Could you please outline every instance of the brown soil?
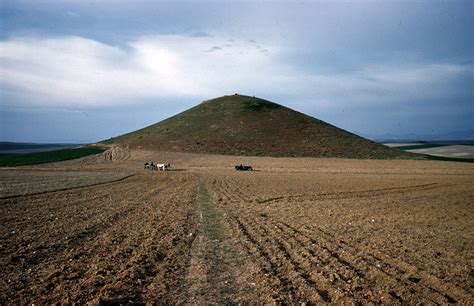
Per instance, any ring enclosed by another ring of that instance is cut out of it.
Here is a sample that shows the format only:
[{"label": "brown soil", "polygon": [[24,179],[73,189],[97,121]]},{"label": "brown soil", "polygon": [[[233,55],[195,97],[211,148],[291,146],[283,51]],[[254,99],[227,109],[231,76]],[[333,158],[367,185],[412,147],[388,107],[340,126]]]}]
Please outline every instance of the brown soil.
[{"label": "brown soil", "polygon": [[[0,170],[3,188],[8,196],[0,200],[0,304],[24,303],[87,302],[228,303],[233,302],[333,303],[350,302],[398,304],[431,303],[474,303],[474,249],[472,245],[474,234],[474,191],[472,187],[474,168],[473,164],[426,161],[400,160],[396,161],[302,158],[241,157],[127,150],[115,146],[113,152],[62,163]],[[143,170],[144,161],[171,162],[174,171],[166,172]],[[15,189],[18,184],[39,185],[41,176],[46,177],[41,193],[29,194]],[[231,167],[238,163],[250,164],[259,171],[237,172]],[[81,185],[88,175],[99,184],[88,186]],[[71,180],[76,172],[81,179]]]}]

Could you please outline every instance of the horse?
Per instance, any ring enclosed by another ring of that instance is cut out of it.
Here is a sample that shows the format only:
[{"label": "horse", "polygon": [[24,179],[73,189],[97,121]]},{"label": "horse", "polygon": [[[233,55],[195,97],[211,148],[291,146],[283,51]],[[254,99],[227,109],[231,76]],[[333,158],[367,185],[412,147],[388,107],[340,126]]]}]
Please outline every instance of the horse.
[{"label": "horse", "polygon": [[148,163],[147,161],[144,165],[144,169],[157,170],[158,170],[158,167],[154,164],[152,163],[154,162]]},{"label": "horse", "polygon": [[240,171],[253,171],[253,170],[252,166],[250,166],[239,164],[241,165],[236,165],[235,168],[235,170]]},{"label": "horse", "polygon": [[163,171],[167,171],[170,167],[171,169],[171,165],[169,163],[167,164],[158,164],[155,166],[159,169],[157,170]]}]

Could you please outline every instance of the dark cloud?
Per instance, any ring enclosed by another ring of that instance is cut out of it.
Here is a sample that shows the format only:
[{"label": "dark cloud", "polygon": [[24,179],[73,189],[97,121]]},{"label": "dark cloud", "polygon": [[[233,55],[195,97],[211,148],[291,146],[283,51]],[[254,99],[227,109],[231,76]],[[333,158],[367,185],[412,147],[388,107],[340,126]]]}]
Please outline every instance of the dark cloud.
[{"label": "dark cloud", "polygon": [[208,33],[201,31],[197,31],[199,32],[193,32],[189,35],[192,37],[210,37],[213,36]]},{"label": "dark cloud", "polygon": [[213,52],[222,50],[222,48],[218,46],[214,46],[209,49],[205,51],[207,52]]}]

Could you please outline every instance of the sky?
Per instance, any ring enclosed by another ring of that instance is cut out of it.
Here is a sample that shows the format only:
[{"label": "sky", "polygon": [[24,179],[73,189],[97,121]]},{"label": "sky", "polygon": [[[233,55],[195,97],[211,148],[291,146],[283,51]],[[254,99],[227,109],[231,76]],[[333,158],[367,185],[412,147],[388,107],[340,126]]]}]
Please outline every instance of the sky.
[{"label": "sky", "polygon": [[418,139],[474,139],[473,124],[474,73],[473,58],[474,1],[180,1],[166,1],[0,0],[0,141],[89,143],[111,138],[153,124],[198,104],[204,100],[235,93],[260,97],[278,103],[371,139],[403,138]]}]

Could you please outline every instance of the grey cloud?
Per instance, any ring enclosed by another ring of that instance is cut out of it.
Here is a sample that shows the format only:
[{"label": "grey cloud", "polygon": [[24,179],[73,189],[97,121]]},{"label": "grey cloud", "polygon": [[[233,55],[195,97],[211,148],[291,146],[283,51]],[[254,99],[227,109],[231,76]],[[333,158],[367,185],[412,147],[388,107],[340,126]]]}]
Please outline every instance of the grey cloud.
[{"label": "grey cloud", "polygon": [[214,46],[209,49],[205,51],[207,52],[211,52],[218,51],[222,50],[222,48],[218,46]]},{"label": "grey cloud", "polygon": [[208,33],[200,31],[196,32],[193,32],[189,35],[192,37],[211,37],[212,35]]}]

